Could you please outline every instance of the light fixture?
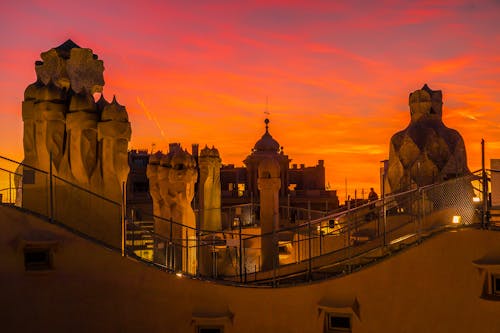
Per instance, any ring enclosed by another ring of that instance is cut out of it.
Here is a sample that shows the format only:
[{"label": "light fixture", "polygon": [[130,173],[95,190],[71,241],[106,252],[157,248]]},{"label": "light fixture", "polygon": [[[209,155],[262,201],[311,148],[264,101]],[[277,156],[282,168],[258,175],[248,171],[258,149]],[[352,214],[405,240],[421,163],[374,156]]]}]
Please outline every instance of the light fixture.
[{"label": "light fixture", "polygon": [[478,203],[482,201],[481,200],[479,197],[473,197],[473,201],[474,203]]},{"label": "light fixture", "polygon": [[460,216],[455,215],[454,217],[453,215],[452,221],[454,224],[458,224],[461,223],[462,217]]},{"label": "light fixture", "polygon": [[176,276],[179,277],[183,277],[182,271],[181,273],[180,271],[176,273]]}]

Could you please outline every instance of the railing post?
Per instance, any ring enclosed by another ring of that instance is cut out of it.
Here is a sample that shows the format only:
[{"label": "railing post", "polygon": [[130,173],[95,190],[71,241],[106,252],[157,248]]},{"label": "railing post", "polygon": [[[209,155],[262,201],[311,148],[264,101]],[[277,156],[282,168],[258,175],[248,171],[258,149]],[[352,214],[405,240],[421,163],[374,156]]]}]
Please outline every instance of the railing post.
[{"label": "railing post", "polygon": [[382,200],[382,204],[383,222],[383,243],[384,249],[387,245],[387,207],[386,196],[384,195]]},{"label": "railing post", "polygon": [[185,240],[186,245],[186,248],[185,253],[186,253],[185,257],[185,261],[184,268],[186,274],[190,273],[189,270],[190,259],[189,254],[189,242],[188,227],[185,227],[185,236],[186,242]]},{"label": "railing post", "polygon": [[201,255],[200,248],[200,243],[201,245],[200,238],[200,234],[201,232],[199,226],[196,230],[196,238],[195,242],[196,250],[196,271],[195,273],[197,277],[200,275],[200,253]]},{"label": "railing post", "polygon": [[169,257],[169,246],[170,248],[169,242],[165,241],[164,242],[163,246],[165,257],[165,265],[167,269],[167,271],[171,269]]},{"label": "railing post", "polygon": [[350,206],[350,201],[348,197],[347,206],[347,211],[346,215],[347,223],[347,244],[348,264],[348,273],[352,272],[351,271],[351,235]]},{"label": "railing post", "polygon": [[12,204],[12,188],[11,175],[13,174],[9,173],[8,172],[9,180],[9,203]]},{"label": "railing post", "polygon": [[243,263],[242,236],[242,225],[241,220],[238,221],[239,227],[239,266],[240,282],[243,282],[243,266],[242,268]]},{"label": "railing post", "polygon": [[132,229],[132,243],[131,247],[132,249],[132,253],[134,253],[135,245],[135,228],[134,217],[135,213],[134,209],[131,209],[131,222],[133,226]]},{"label": "railing post", "polygon": [[319,253],[320,257],[322,255],[323,239],[323,232],[321,228],[321,222],[320,222],[319,239]]},{"label": "railing post", "polygon": [[50,153],[49,164],[49,212],[50,222],[53,223],[54,223],[53,209],[53,178],[52,159],[52,153]]},{"label": "railing post", "polygon": [[173,240],[173,226],[172,219],[169,220],[170,224],[170,233],[168,243],[167,252],[168,256],[167,257],[167,261],[169,264],[171,271],[175,271],[176,260],[175,251],[175,246]]},{"label": "railing post", "polygon": [[287,220],[290,224],[291,221],[290,214],[290,193],[288,193],[287,196]]},{"label": "railing post", "polygon": [[126,213],[126,184],[124,181],[122,184],[122,190],[121,217],[121,235],[122,233],[121,242],[121,255],[125,257],[126,236],[126,221],[125,217]]},{"label": "railing post", "polygon": [[273,288],[277,287],[276,286],[276,271],[278,259],[278,253],[277,255],[278,249],[278,243],[277,239],[276,228],[275,230],[276,225],[274,225],[272,235],[271,234],[273,241],[272,240],[273,246],[273,272],[272,279],[273,277],[272,284]]},{"label": "railing post", "polygon": [[[201,226],[204,225],[204,209],[200,203],[198,203],[199,208],[198,206],[197,213],[198,217],[195,221],[196,228],[195,231],[195,235],[196,239],[195,242],[196,252],[195,250],[196,256],[196,262],[195,275],[198,277],[200,274],[200,257],[201,253],[200,249],[201,243]],[[196,204],[196,195],[194,198],[194,207]]]},{"label": "railing post", "polygon": [[425,195],[423,190],[420,190],[421,198],[421,213],[418,230],[418,240],[420,243],[421,239],[422,229],[425,217]]},{"label": "railing post", "polygon": [[483,138],[481,141],[481,146],[482,168],[482,200],[483,198],[482,207],[482,228],[486,228],[488,223],[487,215],[488,207],[488,183],[485,164],[485,142]]},{"label": "railing post", "polygon": [[254,215],[253,198],[253,192],[250,192],[250,222],[252,226],[255,224],[254,219]]},{"label": "railing post", "polygon": [[308,201],[308,250],[309,254],[308,267],[308,278],[310,282],[312,279],[312,247],[311,240],[312,236],[311,229],[311,208],[310,201]]},{"label": "railing post", "polygon": [[212,245],[212,272],[214,280],[216,277],[217,279],[217,254],[216,250],[215,245],[216,244]]}]

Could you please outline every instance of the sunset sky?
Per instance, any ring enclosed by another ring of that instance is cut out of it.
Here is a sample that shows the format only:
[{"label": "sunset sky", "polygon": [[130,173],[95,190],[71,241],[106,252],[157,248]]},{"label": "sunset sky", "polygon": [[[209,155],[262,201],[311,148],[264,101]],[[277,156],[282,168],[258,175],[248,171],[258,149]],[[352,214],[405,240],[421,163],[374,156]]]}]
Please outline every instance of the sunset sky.
[{"label": "sunset sky", "polygon": [[389,140],[394,133],[405,128],[409,122],[408,94],[427,83],[432,89],[444,91],[444,124],[461,132],[466,144],[469,166],[473,170],[480,168],[480,140],[486,139],[487,158],[500,158],[500,1],[175,1],[81,1],[80,5],[67,1],[7,1],[0,2],[0,128],[1,154],[22,161],[22,132],[21,103],[26,86],[35,81],[34,63],[42,52],[59,45],[69,38],[82,47],[89,47],[105,62],[104,96],[110,101],[115,94],[119,103],[127,106],[133,133],[130,148],[165,148],[169,142],[180,142],[187,148],[193,143],[216,145],[224,162],[240,165],[263,132],[267,96],[271,133],[294,163],[312,165],[324,158],[327,170],[327,180],[343,200],[347,178],[349,194],[372,186],[378,189],[379,161],[388,158]]}]

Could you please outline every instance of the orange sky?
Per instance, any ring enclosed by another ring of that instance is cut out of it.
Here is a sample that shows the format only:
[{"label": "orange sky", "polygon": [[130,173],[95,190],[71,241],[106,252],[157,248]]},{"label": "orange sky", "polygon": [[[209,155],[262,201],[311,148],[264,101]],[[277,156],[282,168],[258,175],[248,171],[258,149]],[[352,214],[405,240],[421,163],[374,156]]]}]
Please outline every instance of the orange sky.
[{"label": "orange sky", "polygon": [[480,168],[480,139],[487,141],[487,158],[500,156],[500,2],[482,1],[272,1],[239,2],[235,1],[86,1],[76,5],[66,1],[3,1],[0,5],[0,135],[2,154],[22,160],[22,134],[21,103],[25,87],[35,80],[34,61],[39,59],[39,54],[71,38],[82,47],[90,47],[104,62],[106,83],[103,93],[108,100],[115,94],[119,102],[127,107],[132,124],[133,133],[131,148],[150,148],[153,142],[159,149],[174,141],[189,147],[193,143],[216,145],[225,163],[241,164],[263,132],[267,96],[269,100],[270,133],[281,144],[294,163],[311,165],[324,158],[327,171],[327,181],[344,198],[346,177],[349,191],[378,187],[379,161],[387,158],[389,141],[392,134],[406,127],[409,121],[408,94],[428,83],[431,88],[444,90],[444,124],[458,130],[465,140],[471,170]]}]

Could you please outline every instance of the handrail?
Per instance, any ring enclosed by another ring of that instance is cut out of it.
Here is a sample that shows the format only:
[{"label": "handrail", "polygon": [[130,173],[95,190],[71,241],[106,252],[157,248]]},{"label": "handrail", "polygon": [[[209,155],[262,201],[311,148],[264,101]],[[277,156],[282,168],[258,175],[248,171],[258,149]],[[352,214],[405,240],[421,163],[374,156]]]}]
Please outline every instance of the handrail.
[{"label": "handrail", "polygon": [[[126,225],[130,227],[129,232],[141,231],[140,237],[149,237],[148,242],[153,242],[153,252],[157,242],[165,242],[163,252],[176,255],[175,251],[183,251],[181,260],[187,264],[194,252],[205,249],[212,250],[217,259],[217,251],[226,251],[231,262],[228,271],[235,276],[220,276],[217,282],[225,284],[242,285],[242,258],[247,255],[244,263],[246,272],[248,255],[246,251],[260,250],[263,246],[254,240],[272,239],[278,245],[278,235],[283,232],[291,232],[292,238],[281,239],[295,247],[296,259],[273,268],[274,275],[272,279],[269,271],[262,271],[260,257],[250,257],[250,264],[255,265],[255,279],[259,274],[259,279],[248,283],[276,284],[301,276],[307,281],[312,279],[310,275],[320,272],[326,276],[331,273],[321,271],[336,265],[349,265],[348,273],[352,271],[350,267],[360,258],[369,260],[365,254],[377,249],[385,250],[399,244],[410,244],[421,241],[424,233],[426,237],[450,226],[468,228],[467,224],[456,226],[449,221],[442,220],[426,224],[433,216],[435,212],[445,212],[453,207],[447,195],[455,195],[461,201],[468,192],[463,186],[480,179],[474,172],[463,177],[387,195],[383,198],[365,203],[359,206],[331,213],[321,212],[324,216],[281,228],[277,231],[257,234],[243,233],[242,229],[213,231],[188,226],[176,221],[152,214],[143,213],[142,215],[181,228],[181,234],[169,237],[144,228],[129,219]],[[117,206],[122,204],[56,175],[51,175],[56,179],[86,194],[91,195]],[[69,230],[90,239],[96,239],[63,223],[66,221],[55,221]],[[229,218],[233,208],[258,207],[258,202],[221,208],[230,211]],[[153,258],[152,264],[172,272],[172,267]],[[466,210],[472,207],[472,202],[461,202],[460,209]],[[313,211],[299,207],[281,206],[280,209],[293,209],[309,212]],[[457,185],[457,193],[448,193],[449,185]],[[332,244],[324,251],[322,240],[327,239]],[[322,228],[332,228],[333,234],[324,234]],[[19,164],[46,174],[45,171],[20,163]],[[210,239],[209,235],[221,235],[221,239]],[[21,176],[23,175],[1,168],[0,170]],[[431,202],[431,209],[426,206],[433,197],[437,202]],[[334,226],[330,227],[329,220],[335,220]],[[13,160],[0,156],[4,160],[17,163]],[[127,252],[133,253],[134,248],[128,247]],[[239,276],[240,282],[226,280],[230,278],[236,280]],[[98,240],[97,241],[108,247],[114,247]],[[230,244],[231,239],[231,248],[224,250],[225,246]],[[247,248],[245,242],[255,245]],[[197,277],[202,279],[215,280],[208,277]],[[276,246],[276,256],[280,255]],[[196,238],[187,237],[188,233]],[[236,271],[239,264],[240,274]],[[276,270],[281,274],[276,277]],[[47,219],[45,215],[36,214]],[[470,189],[477,191],[472,185]],[[234,244],[239,240],[239,245]],[[383,226],[383,231],[379,230]]]},{"label": "handrail", "polygon": [[1,155],[0,154],[0,159],[3,159],[13,163],[15,163],[19,165],[25,166],[36,171],[41,172],[45,174],[48,174],[48,172],[43,170],[36,167],[34,167],[24,163],[25,162],[19,162],[9,158],[5,157]]},{"label": "handrail", "polygon": [[111,199],[105,197],[99,194],[89,190],[81,186],[71,182],[61,177],[54,175],[53,176],[53,177],[66,183],[80,190],[99,198],[116,205],[121,205],[121,203],[119,203]]},{"label": "handrail", "polygon": [[5,169],[0,167],[0,170],[5,172],[13,174],[17,176],[24,176],[21,174],[19,174],[13,171]]}]

